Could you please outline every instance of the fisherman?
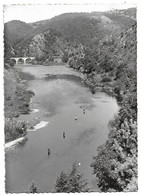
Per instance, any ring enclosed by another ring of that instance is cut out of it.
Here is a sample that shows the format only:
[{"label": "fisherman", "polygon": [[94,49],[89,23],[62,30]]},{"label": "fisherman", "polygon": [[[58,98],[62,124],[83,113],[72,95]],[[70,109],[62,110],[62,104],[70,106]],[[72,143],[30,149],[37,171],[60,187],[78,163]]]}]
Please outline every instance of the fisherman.
[{"label": "fisherman", "polygon": [[50,148],[48,148],[48,156],[50,156]]},{"label": "fisherman", "polygon": [[63,137],[65,140],[65,132],[63,132]]},{"label": "fisherman", "polygon": [[85,109],[83,109],[83,114],[85,114]]},{"label": "fisherman", "polygon": [[75,120],[77,120],[77,117],[75,117]]}]

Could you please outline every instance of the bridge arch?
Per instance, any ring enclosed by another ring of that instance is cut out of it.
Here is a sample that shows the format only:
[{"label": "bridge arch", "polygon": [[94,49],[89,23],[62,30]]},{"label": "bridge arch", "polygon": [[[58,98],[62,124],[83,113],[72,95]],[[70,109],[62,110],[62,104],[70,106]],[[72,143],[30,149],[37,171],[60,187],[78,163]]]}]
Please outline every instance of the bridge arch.
[{"label": "bridge arch", "polygon": [[18,59],[11,58],[10,60],[15,63],[17,64],[18,63]]},{"label": "bridge arch", "polygon": [[27,62],[31,63],[33,59],[30,57],[29,57],[25,59],[25,64],[26,62],[29,63]]},{"label": "bridge arch", "polygon": [[24,59],[23,58],[19,58],[17,62],[19,63],[17,64],[24,64]]}]

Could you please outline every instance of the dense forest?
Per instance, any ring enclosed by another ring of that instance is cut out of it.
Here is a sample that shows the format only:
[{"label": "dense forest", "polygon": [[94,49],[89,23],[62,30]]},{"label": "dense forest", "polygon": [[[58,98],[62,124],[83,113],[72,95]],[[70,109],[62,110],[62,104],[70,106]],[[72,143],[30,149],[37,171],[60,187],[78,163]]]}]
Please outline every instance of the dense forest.
[{"label": "dense forest", "polygon": [[[94,157],[90,163],[94,175],[95,173],[98,180],[98,185],[102,192],[117,191],[137,191],[138,187],[137,183],[138,171],[137,157],[138,157],[137,123],[137,69],[136,54],[137,50],[136,25],[136,9],[130,9],[126,10],[117,10],[109,12],[93,12],[89,14],[83,13],[75,13],[65,14],[55,17],[50,20],[41,21],[31,24],[27,24],[20,21],[12,21],[5,24],[5,69],[8,63],[12,64],[9,57],[16,56],[36,56],[35,64],[41,64],[48,65],[48,62],[53,62],[56,58],[60,58],[62,62],[67,63],[70,67],[79,71],[86,75],[85,81],[90,87],[93,93],[95,92],[97,87],[100,87],[102,91],[110,93],[116,97],[120,107],[119,113],[113,120],[109,122],[109,126],[110,132],[107,141],[103,145],[98,147],[98,155]],[[56,192],[73,192],[74,188],[66,181],[70,179],[72,173],[76,168],[74,164],[71,173],[66,174],[62,172],[56,183]],[[86,187],[86,182],[77,184],[80,188],[74,192],[87,191],[89,190],[87,188],[81,189],[81,187]],[[80,181],[82,177],[79,175]],[[34,185],[30,187],[34,189]],[[7,75],[9,70],[6,70]],[[7,98],[9,96],[5,93]],[[35,186],[35,191],[37,190]]]}]

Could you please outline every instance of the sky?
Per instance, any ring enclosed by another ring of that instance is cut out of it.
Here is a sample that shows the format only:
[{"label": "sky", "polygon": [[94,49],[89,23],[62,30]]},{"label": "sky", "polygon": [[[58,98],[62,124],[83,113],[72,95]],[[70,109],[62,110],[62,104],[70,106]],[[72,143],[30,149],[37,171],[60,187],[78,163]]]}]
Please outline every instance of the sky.
[{"label": "sky", "polygon": [[[97,0],[89,1],[91,0],[83,1],[78,1],[80,0],[75,1],[71,0],[72,1],[46,1],[46,4],[42,4],[43,1],[37,1],[34,0],[34,3],[34,4],[27,4],[25,3],[21,5],[19,3],[18,5],[14,4],[4,4],[3,9],[4,22],[7,22],[13,20],[20,20],[28,23],[42,20],[49,19],[55,16],[63,13],[74,12],[84,12],[101,11],[105,11],[115,9],[125,9],[131,7],[136,7],[136,0]],[[68,2],[65,6],[63,2]],[[56,6],[54,2],[58,2]],[[38,4],[35,3],[36,2],[38,2]],[[28,1],[31,2],[33,1]],[[60,4],[58,3],[61,2]]]}]

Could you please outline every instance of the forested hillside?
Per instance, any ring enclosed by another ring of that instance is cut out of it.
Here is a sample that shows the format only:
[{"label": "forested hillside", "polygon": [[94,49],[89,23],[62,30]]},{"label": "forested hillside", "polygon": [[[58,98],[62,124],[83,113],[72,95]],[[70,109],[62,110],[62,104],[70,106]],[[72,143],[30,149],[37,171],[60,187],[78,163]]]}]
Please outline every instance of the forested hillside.
[{"label": "forested hillside", "polygon": [[20,21],[14,20],[12,21],[11,21],[5,24],[5,37],[8,41],[9,42],[10,42],[12,46],[15,44],[16,44],[22,40],[25,35],[26,34],[32,30],[33,28],[31,24],[27,24],[27,23]]},{"label": "forested hillside", "polygon": [[[48,20],[41,21],[29,24],[19,21],[13,21],[6,23],[4,28],[5,34],[5,57],[8,58],[11,56],[26,55],[26,53],[18,53],[26,48],[30,43],[35,36],[45,33],[49,30],[55,31],[60,34],[61,38],[68,42],[69,44],[73,44],[74,42],[78,44],[82,44],[84,46],[94,48],[98,45],[99,41],[105,38],[109,37],[109,35],[114,35],[128,29],[135,24],[135,20],[130,17],[126,17],[119,12],[103,12],[81,13],[69,13],[60,15]],[[135,13],[135,9],[131,12]]]},{"label": "forested hillside", "polygon": [[122,95],[121,107],[118,115],[114,120],[110,122],[109,126],[110,130],[109,137],[107,141],[104,145],[100,146],[98,150],[98,156],[94,157],[94,162],[90,165],[93,167],[94,173],[98,178],[98,185],[102,191],[137,191],[137,155],[138,151],[137,142],[137,93],[136,88],[137,84],[136,77],[136,26],[134,26],[124,33],[121,34],[118,38],[114,39],[115,43],[114,47],[111,47],[111,44],[101,45],[102,56],[105,54],[104,60],[106,60],[104,71],[108,73],[108,75],[114,75],[115,86],[114,91]]},{"label": "forested hillside", "polygon": [[23,40],[23,37],[29,32],[33,29],[32,25],[28,24],[27,23],[15,20],[9,22],[4,25],[4,37],[5,51],[5,55],[8,56],[13,56],[15,55],[15,51],[14,48],[16,44]]},{"label": "forested hillside", "polygon": [[125,31],[115,35],[110,35],[107,37],[99,41],[99,44],[93,49],[87,47],[87,48],[84,49],[85,58],[80,58],[72,57],[69,63],[71,67],[75,68],[82,71],[83,73],[87,73],[88,78],[90,78],[93,84],[108,85],[114,88],[115,92],[118,93],[121,91],[125,93],[128,89],[130,81],[130,79],[132,80],[136,74],[136,25],[133,25],[132,27]]}]

